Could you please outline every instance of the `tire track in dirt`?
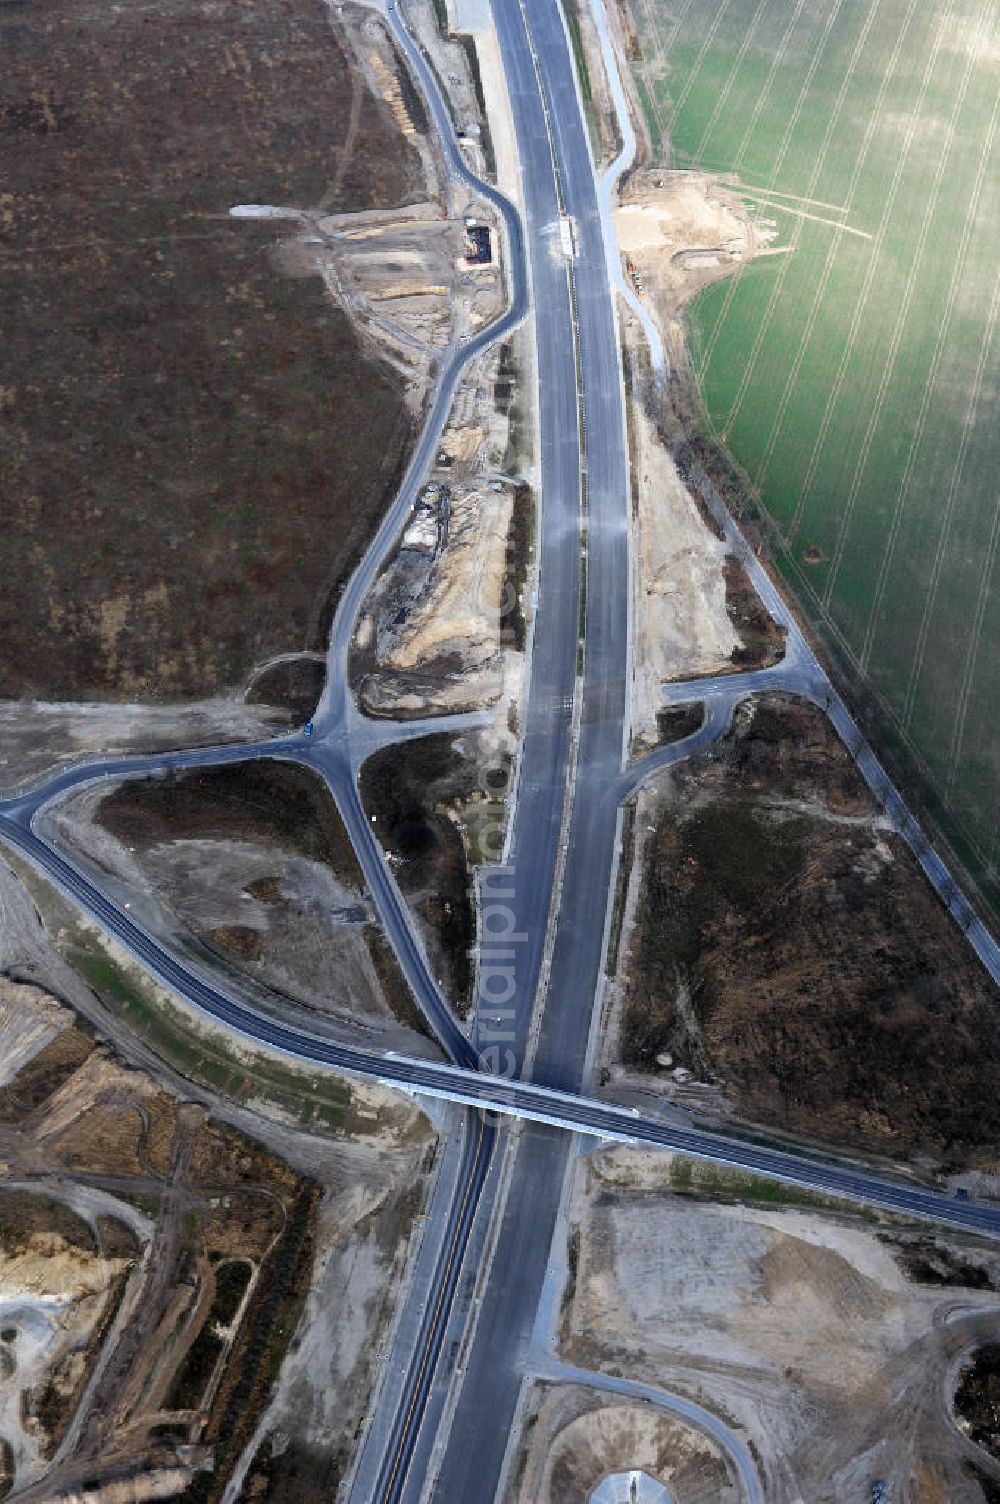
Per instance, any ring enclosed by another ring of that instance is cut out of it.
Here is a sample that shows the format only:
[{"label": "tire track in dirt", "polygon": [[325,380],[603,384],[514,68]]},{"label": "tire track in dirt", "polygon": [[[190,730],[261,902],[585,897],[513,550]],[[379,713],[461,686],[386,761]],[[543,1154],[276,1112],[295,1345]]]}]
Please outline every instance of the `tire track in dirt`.
[{"label": "tire track in dirt", "polygon": [[717,98],[712,112],[695,152],[696,159],[702,162],[708,141],[727,103],[746,56],[752,44],[762,15],[768,4],[768,0],[758,0],[757,6],[732,63],[726,83]]},{"label": "tire track in dirt", "polygon": [[[807,498],[813,484],[832,418],[832,412],[843,385],[847,363],[855,341],[862,308],[867,298],[881,251],[890,214],[908,147],[897,158],[892,186],[884,207],[862,290],[857,300],[850,333],[842,354],[834,384],[827,396],[823,417],[806,474],[787,532],[788,541],[794,539],[801,524]],[[895,76],[903,50],[903,43],[913,19],[915,7],[911,4],[899,29],[890,62],[882,77],[875,105],[868,117],[862,151],[855,165],[845,207],[849,213],[877,130],[881,123],[881,114],[889,84]],[[838,230],[831,241],[820,285],[812,305],[808,327],[811,336],[841,245],[842,231]],[[796,381],[806,352],[802,342],[793,368]],[[915,126],[915,117],[911,117],[910,142]],[[929,73],[925,71],[923,83],[925,89]],[[774,448],[769,441],[770,458]]]},{"label": "tire track in dirt", "polygon": [[[884,362],[876,395],[846,501],[824,594],[824,604],[829,606],[841,566],[860,489],[896,365],[900,347],[906,329],[917,280],[944,178],[944,171],[956,133],[957,124],[974,68],[976,49],[969,48],[961,85],[955,98],[944,143],[939,154],[918,237],[914,249],[887,356]],[[977,48],[981,37],[982,25],[976,37]]]},{"label": "tire track in dirt", "polygon": [[972,236],[978,217],[978,209],[986,179],[989,160],[1000,115],[1000,94],[994,106],[956,255],[947,300],[939,327],[932,359],[906,461],[894,502],[893,515],[859,660],[863,673],[867,671],[888,579],[895,557],[906,499],[912,480],[944,348],[950,329],[957,298],[963,282],[965,265]]},{"label": "tire track in dirt", "polygon": [[902,717],[903,726],[908,734],[913,717],[917,687],[922,670],[929,635],[930,621],[935,607],[960,488],[962,472],[982,393],[983,379],[1000,309],[1000,275],[995,280],[987,324],[981,346],[961,439],[955,462],[932,568],[931,577],[925,598],[917,645],[909,676]]},{"label": "tire track in dirt", "polygon": [[352,98],[348,124],[336,169],[332,180],[321,198],[318,206],[320,210],[329,211],[337,202],[346,173],[352,162],[360,130],[365,91],[360,78],[355,72],[352,76]]},{"label": "tire track in dirt", "polygon": [[[790,243],[790,253],[783,263],[771,292],[765,313],[755,337],[736,396],[728,414],[723,435],[724,440],[738,417],[749,390],[760,354],[768,334],[785,285],[794,252],[798,248],[804,229],[804,222],[800,221],[793,230]],[[839,120],[851,78],[861,57],[878,8],[877,2],[867,17],[839,93],[836,106],[831,116],[807,186],[807,196],[814,196],[824,167],[835,127]],[[849,211],[864,155],[865,147],[856,164],[845,212]],[[916,0],[910,0],[908,18],[912,13]],[[883,93],[888,78],[883,80]],[[839,240],[839,230],[834,235]]]}]

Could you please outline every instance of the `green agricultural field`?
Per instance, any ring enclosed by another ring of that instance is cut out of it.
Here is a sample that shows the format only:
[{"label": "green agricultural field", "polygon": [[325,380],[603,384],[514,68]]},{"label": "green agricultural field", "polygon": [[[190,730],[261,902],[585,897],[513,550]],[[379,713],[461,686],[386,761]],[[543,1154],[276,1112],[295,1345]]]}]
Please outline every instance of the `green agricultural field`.
[{"label": "green agricultural field", "polygon": [[1000,595],[997,588],[1000,369],[996,324],[1000,300],[1000,13],[994,0],[630,0],[643,54],[636,67],[653,140],[674,165],[707,167],[738,187],[758,223],[770,222],[772,251],[704,293],[690,310],[689,343],[709,425],[750,477],[774,525],[777,559],[829,644],[863,680],[862,701],[877,708],[889,760],[922,767],[926,801],[994,905],[1000,852]]}]

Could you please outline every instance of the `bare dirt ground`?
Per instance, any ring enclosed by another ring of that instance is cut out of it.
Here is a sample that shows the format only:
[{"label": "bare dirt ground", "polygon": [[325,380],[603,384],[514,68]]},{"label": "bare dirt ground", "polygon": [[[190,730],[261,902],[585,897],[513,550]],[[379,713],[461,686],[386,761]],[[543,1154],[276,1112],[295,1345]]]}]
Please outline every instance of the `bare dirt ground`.
[{"label": "bare dirt ground", "polygon": [[232,220],[228,209],[246,201],[339,211],[424,199],[428,187],[406,98],[381,23],[368,15],[367,71],[382,59],[382,85],[375,93],[319,3],[291,13],[278,1],[252,10],[184,1],[135,7],[109,28],[102,10],[54,3],[34,28],[4,11],[5,90],[0,107],[5,126],[3,422],[9,459],[4,475],[6,591],[0,613],[5,695],[53,698],[187,699],[238,686],[252,663],[279,649],[314,645],[329,598],[358,556],[394,481],[410,432],[399,376],[363,355],[348,321],[316,278],[289,278],[274,259],[275,227]]},{"label": "bare dirt ground", "polygon": [[[502,255],[493,208],[478,200],[455,198],[457,213],[444,215],[438,203],[417,204],[397,213],[348,214],[310,217],[308,234],[283,248],[282,264],[293,275],[319,270],[328,288],[350,314],[362,338],[383,358],[389,358],[403,375],[421,377],[406,393],[411,406],[417,411],[435,360],[452,342],[473,332],[500,315],[504,300]],[[469,260],[469,243],[464,222],[467,217],[490,228],[494,259],[482,265]]]},{"label": "bare dirt ground", "polygon": [[[719,1199],[718,1188],[700,1188],[697,1167],[657,1152],[620,1149],[595,1152],[577,1163],[570,1217],[571,1274],[563,1310],[561,1351],[570,1361],[650,1382],[686,1395],[719,1414],[747,1438],[762,1471],[765,1498],[779,1502],[868,1500],[875,1480],[886,1482],[888,1497],[912,1504],[975,1501],[983,1496],[969,1469],[978,1457],[954,1428],[948,1409],[955,1356],[1000,1326],[1000,1266],[995,1249],[924,1230],[894,1229],[800,1207],[750,1203]],[[939,1271],[931,1280],[906,1273],[917,1245],[928,1246]],[[592,1417],[569,1448],[579,1468],[600,1432]],[[1000,1478],[1000,1467],[979,1452],[985,1473]],[[585,1494],[553,1491],[544,1498],[585,1498]],[[678,1504],[692,1495],[677,1490]]]},{"label": "bare dirt ground", "polygon": [[521,1463],[521,1472],[507,1492],[508,1504],[581,1504],[607,1476],[639,1469],[668,1486],[676,1504],[737,1504],[741,1496],[727,1459],[707,1436],[682,1421],[648,1405],[628,1402],[571,1384],[536,1383],[524,1422],[531,1440]]},{"label": "bare dirt ground", "polygon": [[[742,569],[729,557],[685,476],[681,434],[664,405],[665,393],[652,391],[644,340],[634,318],[622,309],[622,326],[629,364],[629,415],[633,486],[634,651],[633,730],[637,749],[658,741],[659,685],[666,681],[760,666],[777,661],[784,652],[782,634],[763,610]],[[624,269],[638,297],[650,307],[668,348],[671,372],[684,365],[683,303],[709,283],[730,274],[752,255],[765,253],[772,232],[751,220],[739,196],[707,173],[639,167],[632,169],[622,182],[614,222]],[[586,5],[573,7],[591,88],[592,130],[607,158],[615,141],[614,113],[599,48]],[[625,7],[611,7],[612,17],[627,50],[634,37]]]},{"label": "bare dirt ground", "polygon": [[[0,974],[35,983],[65,1001],[124,1058],[170,1086],[175,1092],[207,1103],[213,1112],[297,1162],[303,1141],[322,1145],[326,1134],[341,1140],[378,1138],[388,1150],[417,1142],[425,1133],[424,1117],[409,1100],[370,1083],[300,1067],[238,1042],[151,978],[116,944],[107,940],[21,859],[11,856],[0,867]],[[292,1004],[285,998],[278,1002],[285,1016]],[[303,1127],[316,1137],[303,1139]]]},{"label": "bare dirt ground", "polygon": [[58,838],[130,890],[132,905],[144,904],[154,932],[184,946],[197,939],[230,969],[247,974],[289,1004],[349,1031],[351,1037],[379,1038],[386,1046],[426,1054],[431,1046],[364,888],[361,872],[333,802],[313,774],[279,763],[258,762],[85,790],[62,801],[48,817]]},{"label": "bare dirt ground", "polygon": [[635,603],[633,730],[639,743],[655,739],[661,685],[666,681],[722,672],[733,667],[733,655],[743,644],[726,608],[725,547],[704,522],[641,401],[631,406],[636,504],[634,523],[636,580]]},{"label": "bare dirt ground", "polygon": [[986,1344],[973,1354],[959,1372],[954,1399],[956,1420],[961,1430],[995,1459],[1000,1460],[1000,1343],[994,1341]]},{"label": "bare dirt ground", "polygon": [[[633,739],[636,750],[656,743],[660,735],[660,686],[666,682],[764,667],[779,661],[784,655],[784,632],[765,609],[742,565],[729,553],[684,479],[645,398],[630,402],[633,484],[634,566]],[[638,362],[632,357],[632,392],[640,390]]]},{"label": "bare dirt ground", "polygon": [[[495,705],[497,740],[504,741],[518,714],[535,520],[534,473],[534,355],[527,330],[520,330],[506,346],[485,351],[466,374],[457,393],[426,493],[402,538],[400,549],[373,589],[359,623],[352,668],[364,704],[373,713],[404,715]],[[509,100],[492,29],[482,29],[482,9],[461,6],[449,14],[461,33],[446,32],[432,4],[415,4],[410,18],[441,79],[468,161],[518,201],[520,183]],[[472,272],[483,286],[479,297],[496,298],[489,269]],[[472,210],[497,231],[497,223],[476,204],[452,207],[461,216]],[[421,516],[435,509],[438,525],[421,537]],[[471,328],[482,320],[478,306],[471,303]],[[493,233],[494,260],[503,242]]]},{"label": "bare dirt ground", "polygon": [[[88,432],[126,389],[131,411],[157,413],[144,419],[143,447],[135,448],[117,424],[87,462],[75,459],[71,485],[53,471],[51,415],[0,382],[0,415],[21,426],[11,485],[59,489],[64,510],[96,470],[87,528],[110,527],[116,545],[102,554],[104,573],[77,602],[70,526],[38,528],[39,496],[12,530],[12,547],[33,550],[6,628],[22,676],[6,693],[70,697],[69,703],[0,703],[0,727],[7,721],[0,783],[13,787],[56,763],[104,750],[151,750],[267,735],[309,715],[323,684],[322,650],[337,593],[398,480],[408,440],[444,345],[495,317],[504,298],[503,247],[491,209],[458,192],[443,173],[421,104],[380,17],[358,6],[339,7],[342,26],[331,31],[324,11],[295,18],[202,15],[196,2],[189,16],[143,12],[139,42],[116,29],[117,72],[125,81],[109,102],[98,46],[62,47],[66,17],[53,18],[45,50],[22,60],[41,80],[37,100],[85,97],[87,110],[54,115],[61,158],[54,159],[50,115],[10,119],[20,130],[45,134],[45,161],[84,183],[86,214],[101,230],[94,278],[79,239],[61,246],[59,197],[44,205],[35,190],[31,152],[19,162],[26,197],[12,196],[4,225],[16,274],[34,277],[54,254],[72,253],[74,272],[52,295],[72,350],[52,349],[64,411],[86,390]],[[420,4],[411,17],[443,80],[471,163],[517,194],[518,178],[508,101],[491,34],[444,39],[431,4]],[[210,185],[197,165],[208,138],[195,105],[185,113],[184,171],[161,172],[163,82],[174,45],[183,45],[185,88],[212,102]],[[481,644],[467,696],[515,698],[519,669]],[[488,493],[474,476],[456,510],[455,535],[482,554],[485,543],[468,537],[480,512],[500,514],[511,495]],[[75,334],[115,299],[143,309],[139,325],[118,310],[90,353]],[[485,266],[469,262],[465,216],[491,228],[493,257]],[[112,185],[101,173],[107,155],[128,165]],[[280,343],[290,322],[298,329],[294,362]],[[136,490],[170,499],[135,510]],[[231,697],[163,705],[217,689]],[[120,494],[128,493],[129,529],[119,528]],[[149,275],[168,285],[169,302],[150,292]],[[204,530],[210,523],[228,534],[224,546]],[[205,352],[218,323],[218,360]],[[25,348],[49,349],[26,329]],[[207,267],[211,256],[229,260],[225,272]]]},{"label": "bare dirt ground", "polygon": [[[66,1029],[68,1022],[67,1011],[52,997],[30,984],[18,984],[0,978],[0,997],[3,1001],[0,1016],[0,1088],[22,1073],[30,1060],[47,1052],[49,1047]],[[23,1079],[20,1090],[23,1100],[24,1086]]]},{"label": "bare dirt ground", "polygon": [[611,1082],[634,1078],[705,1106],[708,1082],[718,1107],[773,1127],[894,1156],[922,1156],[927,1164],[997,1170],[1000,1120],[993,1084],[1000,1052],[996,991],[900,839],[884,826],[847,753],[819,711],[774,696],[739,708],[732,732],[707,754],[682,765],[639,796],[635,819],[637,854],[622,940],[623,976],[611,1009],[604,1067]]},{"label": "bare dirt ground", "polygon": [[[179,747],[215,746],[233,742],[270,738],[288,728],[291,719],[288,708],[280,708],[285,698],[274,694],[276,703],[248,705],[235,700],[208,700],[185,706],[82,704],[8,700],[0,702],[0,789],[12,789],[44,776],[53,766],[107,754],[147,754]],[[307,700],[307,715],[319,693]],[[291,710],[302,712],[297,700]]]},{"label": "bare dirt ground", "polygon": [[[79,1389],[86,1353],[100,1338],[101,1328],[116,1314],[131,1261],[123,1256],[108,1257],[88,1224],[61,1205],[17,1190],[0,1194],[0,1317],[3,1333],[0,1355],[6,1381],[0,1390],[0,1433],[12,1451],[12,1481],[19,1489],[47,1470],[47,1462],[64,1429],[66,1410]],[[127,1248],[128,1234],[120,1222],[112,1235]]]},{"label": "bare dirt ground", "polygon": [[671,171],[660,169],[638,169],[627,176],[615,215],[615,228],[627,272],[639,296],[650,305],[665,339],[676,352],[683,348],[683,334],[678,317],[683,303],[708,284],[734,271],[749,258],[764,249],[769,231],[753,224],[738,196],[709,174],[693,171]]},{"label": "bare dirt ground", "polygon": [[245,1501],[286,1500],[301,1504],[329,1502],[345,1473],[365,1421],[365,1411],[410,1249],[414,1217],[425,1202],[430,1151],[384,1167],[370,1152],[344,1158],[338,1168],[337,1195],[328,1195],[320,1211],[317,1229],[317,1260],[297,1338],[284,1365],[270,1405],[243,1460],[244,1478],[238,1497]]},{"label": "bare dirt ground", "polygon": [[529,484],[518,475],[518,415],[524,378],[513,367],[508,347],[487,351],[468,374],[457,395],[440,446],[437,463],[393,558],[371,591],[358,625],[352,668],[364,704],[373,714],[422,714],[495,705],[500,729],[515,715],[522,675],[531,556],[534,542],[534,497]]},{"label": "bare dirt ground", "polygon": [[[122,1032],[114,997],[87,990],[54,950],[21,887],[2,869],[0,967],[54,979],[62,995],[82,1004],[83,1020],[38,985],[0,980],[0,1033],[33,1031],[37,1051],[0,1090],[0,1154],[6,1187],[0,1195],[0,1363],[6,1378],[21,1371],[30,1394],[24,1414],[29,1442],[18,1441],[19,1482],[45,1477],[22,1496],[41,1500],[93,1477],[98,1456],[101,1477],[125,1480],[99,1495],[104,1504],[147,1497],[222,1498],[227,1474],[258,1451],[257,1421],[273,1394],[295,1395],[285,1432],[275,1431],[274,1448],[322,1441],[326,1470],[348,1458],[374,1375],[379,1334],[391,1316],[414,1216],[423,1201],[432,1145],[426,1122],[377,1089],[362,1092],[332,1137],[281,1125],[284,1115],[263,1080],[246,1095],[251,1110],[207,1092],[150,1054],[134,1021]],[[119,1041],[135,1066],[93,1041],[93,1027]],[[273,1388],[286,1353],[292,1384]],[[6,1407],[2,1435],[15,1438]],[[192,1469],[214,1458],[214,1467],[192,1477]]]},{"label": "bare dirt ground", "polygon": [[[32,1079],[33,1106],[21,1100],[20,1073],[5,1086],[0,1151],[8,1181],[22,1188],[0,1196],[4,1257],[0,1270],[0,1303],[22,1420],[14,1445],[19,1493],[44,1477],[44,1492],[73,1483],[98,1459],[107,1475],[176,1466],[185,1485],[200,1461],[222,1461],[238,1428],[229,1360],[235,1357],[245,1405],[270,1384],[284,1348],[279,1323],[294,1318],[309,1274],[309,1240],[318,1191],[256,1143],[209,1122],[201,1106],[179,1102],[99,1048],[89,1052],[69,1077],[52,1076],[47,1093]],[[238,1252],[244,1276],[223,1303],[223,1259]],[[219,1470],[212,1483],[194,1489],[203,1498],[218,1497]],[[107,1192],[85,1220],[80,1214],[96,1191]],[[64,1010],[66,1032],[76,1029],[70,1010]],[[77,1237],[67,1230],[67,1219],[80,1225]],[[149,1209],[137,1218],[131,1201]],[[85,1199],[72,1196],[78,1178]]]}]

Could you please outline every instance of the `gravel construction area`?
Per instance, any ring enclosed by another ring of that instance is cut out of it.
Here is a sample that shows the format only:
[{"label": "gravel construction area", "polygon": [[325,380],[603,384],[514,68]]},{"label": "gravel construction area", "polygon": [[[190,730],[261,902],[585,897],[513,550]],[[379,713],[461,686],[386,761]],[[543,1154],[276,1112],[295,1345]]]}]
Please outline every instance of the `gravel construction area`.
[{"label": "gravel construction area", "polygon": [[[249,1056],[232,1061],[224,1098],[173,1068],[147,1046],[133,1013],[123,1027],[110,994],[102,999],[67,966],[48,936],[67,944],[68,913],[35,889],[44,928],[24,886],[2,865],[0,876],[0,971],[30,974],[44,984],[0,981],[0,1041],[16,1033],[22,1049],[0,1090],[0,1153],[6,1178],[0,1201],[0,1369],[11,1404],[0,1405],[0,1461],[23,1482],[45,1478],[46,1497],[79,1489],[112,1454],[139,1492],[172,1476],[179,1489],[205,1461],[188,1496],[210,1502],[224,1497],[229,1475],[273,1478],[273,1498],[313,1497],[294,1488],[334,1485],[349,1458],[364,1414],[433,1162],[433,1139],[426,1122],[406,1101],[376,1087],[341,1086],[351,1115],[309,1125],[277,1099]],[[301,1110],[315,1083],[300,1073],[294,1099]],[[47,1458],[56,1430],[64,1437],[56,1469]],[[167,1017],[167,998],[156,997],[157,1011]]]},{"label": "gravel construction area", "polygon": [[[778,1503],[868,1500],[875,1480],[885,1480],[890,1499],[971,1504],[983,1497],[966,1466],[977,1454],[967,1451],[949,1416],[955,1358],[1000,1327],[1000,1260],[995,1249],[922,1229],[906,1229],[783,1203],[781,1186],[725,1186],[724,1176],[702,1182],[700,1167],[659,1152],[617,1149],[593,1152],[577,1162],[569,1218],[569,1277],[564,1295],[560,1349],[567,1361],[675,1390],[715,1412],[747,1439],[761,1469],[765,1497]],[[580,1426],[576,1457],[586,1457],[599,1430]],[[1000,1474],[1000,1468],[981,1452],[984,1467]]]},{"label": "gravel construction area", "polygon": [[244,977],[268,991],[265,1006],[301,1009],[345,1037],[426,1054],[433,1048],[366,892],[362,875],[339,815],[324,786],[314,774],[292,765],[264,760],[123,782],[113,789],[91,788],[61,800],[46,817],[57,840],[67,843],[97,870],[100,879],[118,884],[131,907],[162,940],[189,950],[193,947],[234,980]]},{"label": "gravel construction area", "polygon": [[604,1480],[639,1470],[669,1489],[673,1504],[738,1504],[743,1495],[729,1463],[717,1445],[696,1428],[647,1404],[630,1402],[573,1384],[535,1383],[522,1429],[527,1447],[507,1497],[508,1504],[575,1504],[588,1499]]}]

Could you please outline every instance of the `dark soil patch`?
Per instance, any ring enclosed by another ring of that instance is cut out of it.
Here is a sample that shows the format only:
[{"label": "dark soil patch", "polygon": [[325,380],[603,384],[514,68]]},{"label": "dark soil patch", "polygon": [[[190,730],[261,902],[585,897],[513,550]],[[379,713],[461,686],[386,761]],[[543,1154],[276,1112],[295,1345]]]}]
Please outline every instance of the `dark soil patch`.
[{"label": "dark soil patch", "polygon": [[261,878],[246,884],[244,890],[249,896],[266,905],[273,905],[279,902],[281,897],[281,880],[278,876],[270,877]]},{"label": "dark soil patch", "polygon": [[966,1465],[965,1471],[979,1486],[985,1504],[1000,1504],[1000,1484],[979,1468],[972,1465]]},{"label": "dark soil patch", "polygon": [[207,1385],[211,1378],[224,1345],[223,1340],[217,1336],[206,1320],[191,1346],[183,1364],[173,1378],[166,1399],[167,1408],[178,1410],[195,1410],[199,1407]]},{"label": "dark soil patch", "polygon": [[726,607],[728,616],[741,639],[741,645],[733,650],[732,663],[741,670],[752,670],[768,667],[780,661],[785,652],[785,632],[766,610],[743,565],[730,556],[723,565],[726,590]]},{"label": "dark soil patch", "polygon": [[252,1434],[259,1411],[268,1398],[301,1315],[311,1279],[315,1250],[315,1222],[320,1193],[316,1186],[306,1182],[289,1208],[284,1232],[263,1267],[235,1341],[205,1427],[205,1438],[215,1449],[215,1472],[198,1474],[186,1495],[194,1504],[213,1504],[221,1496],[230,1468]]},{"label": "dark soil patch", "polygon": [[434,1037],[422,1013],[416,1005],[392,948],[378,926],[371,924],[365,927],[365,938],[375,971],[386,1002],[399,1022],[429,1038]]},{"label": "dark soil patch", "polygon": [[252,1271],[249,1263],[243,1260],[232,1260],[224,1263],[215,1270],[216,1293],[212,1306],[210,1319],[217,1322],[224,1327],[228,1327],[236,1315],[249,1283]]},{"label": "dark soil patch", "polygon": [[379,751],[363,765],[360,790],[366,811],[375,817],[374,827],[384,847],[398,858],[397,880],[423,920],[430,938],[432,963],[448,984],[451,996],[462,1009],[469,1003],[472,980],[471,950],[475,934],[471,883],[461,836],[442,808],[465,800],[478,789],[477,766],[456,750],[451,736],[437,735]]},{"label": "dark soil patch", "polygon": [[899,839],[860,823],[830,820],[822,811],[852,814],[868,805],[857,774],[825,719],[808,707],[771,703],[740,716],[726,740],[673,775],[649,843],[620,1049],[626,1063],[651,1069],[660,1050],[702,1074],[722,1079],[743,1116],[785,1129],[894,1154],[918,1149],[964,1163],[994,1152],[1000,1136],[1000,1106],[994,1089],[1000,1054],[997,992]]},{"label": "dark soil patch", "polygon": [[1000,1461],[1000,1345],[992,1344],[981,1348],[971,1363],[964,1368],[959,1379],[954,1402],[956,1413],[966,1422],[971,1440]]},{"label": "dark soil patch", "polygon": [[274,705],[287,709],[296,720],[304,722],[311,718],[322,694],[326,675],[326,662],[313,659],[299,659],[276,664],[262,671],[256,678],[247,696],[248,703]]},{"label": "dark soil patch", "polygon": [[219,947],[241,961],[256,961],[261,958],[264,948],[264,937],[260,931],[248,926],[238,925],[225,925],[210,929],[205,932],[205,937],[210,943]]},{"label": "dark soil patch", "polygon": [[[7,196],[0,226],[0,428],[5,585],[0,602],[0,694],[14,697],[194,698],[243,681],[252,663],[285,649],[318,646],[325,610],[373,532],[410,434],[400,376],[362,354],[347,320],[315,277],[287,277],[272,254],[278,230],[227,217],[230,206],[246,201],[310,207],[325,199],[343,157],[354,85],[351,66],[320,1],[263,0],[249,9],[230,0],[141,1],[113,16],[91,0],[41,0],[30,8],[0,7],[0,171]],[[421,196],[420,163],[383,102],[365,91],[356,146],[331,209],[390,205]]]},{"label": "dark soil patch", "polygon": [[702,725],[704,714],[702,702],[667,707],[657,713],[656,719],[659,745],[668,745],[681,740],[695,733]]},{"label": "dark soil patch", "polygon": [[160,843],[184,839],[244,840],[276,845],[284,851],[328,865],[340,879],[361,892],[364,879],[339,815],[324,785],[314,773],[291,764],[266,759],[173,773],[158,778],[125,781],[100,803],[99,822],[122,843],[145,849]]},{"label": "dark soil patch", "polygon": [[39,1107],[58,1091],[75,1073],[93,1050],[93,1040],[77,1026],[63,1031],[40,1050],[4,1088],[0,1105],[0,1118],[17,1118]]},{"label": "dark soil patch", "polygon": [[142,1254],[142,1246],[132,1229],[118,1218],[101,1215],[96,1220],[102,1255],[108,1259],[119,1259],[134,1260]]},{"label": "dark soil patch", "polygon": [[507,541],[506,568],[501,599],[501,627],[502,641],[517,651],[524,651],[527,633],[523,597],[534,545],[535,529],[534,493],[526,483],[520,483],[515,490]]},{"label": "dark soil patch", "polygon": [[321,1447],[294,1440],[276,1451],[269,1436],[261,1445],[248,1472],[244,1495],[249,1504],[264,1504],[271,1500],[281,1500],[288,1504],[327,1504],[336,1494],[344,1473],[347,1457],[345,1444],[336,1449]]},{"label": "dark soil patch", "polygon": [[964,1258],[953,1249],[940,1243],[932,1235],[894,1234],[878,1234],[881,1241],[890,1247],[896,1259],[911,1280],[919,1284],[931,1286],[955,1286],[970,1289],[993,1289],[1000,1288],[996,1267]]},{"label": "dark soil patch", "polygon": [[9,1254],[16,1254],[26,1248],[31,1238],[40,1235],[61,1237],[70,1246],[92,1254],[97,1250],[95,1239],[87,1223],[60,1202],[41,1194],[0,1189],[0,1249]]}]

